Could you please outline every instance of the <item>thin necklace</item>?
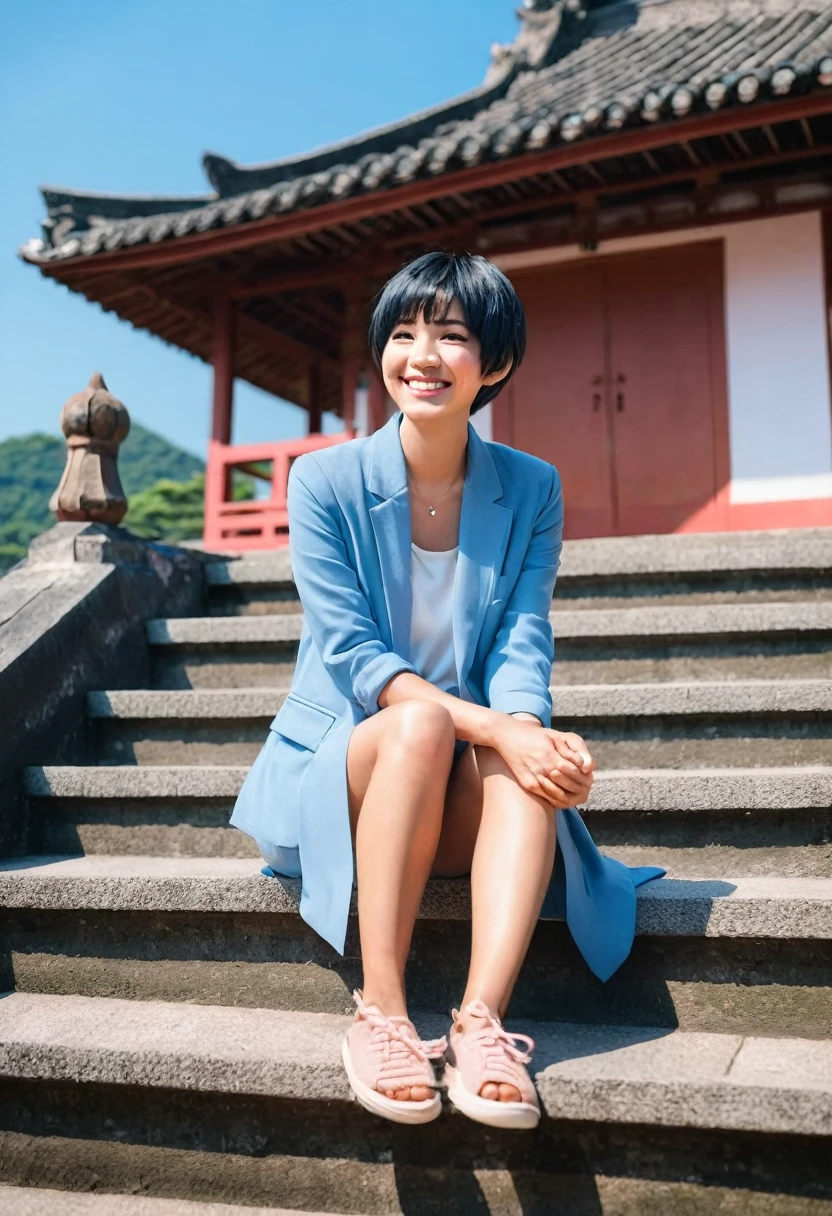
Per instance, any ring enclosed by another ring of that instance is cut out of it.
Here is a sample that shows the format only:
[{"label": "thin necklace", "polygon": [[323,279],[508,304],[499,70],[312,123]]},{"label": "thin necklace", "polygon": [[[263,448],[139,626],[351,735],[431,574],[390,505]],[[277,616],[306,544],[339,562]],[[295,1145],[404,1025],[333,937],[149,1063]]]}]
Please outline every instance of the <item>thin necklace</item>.
[{"label": "thin necklace", "polygon": [[[425,497],[411,480],[409,480],[409,487],[422,501],[426,505],[428,513],[432,517],[436,515],[436,507],[430,502]],[[441,503],[448,494],[460,480],[458,474],[453,480],[440,494],[433,502]]]}]

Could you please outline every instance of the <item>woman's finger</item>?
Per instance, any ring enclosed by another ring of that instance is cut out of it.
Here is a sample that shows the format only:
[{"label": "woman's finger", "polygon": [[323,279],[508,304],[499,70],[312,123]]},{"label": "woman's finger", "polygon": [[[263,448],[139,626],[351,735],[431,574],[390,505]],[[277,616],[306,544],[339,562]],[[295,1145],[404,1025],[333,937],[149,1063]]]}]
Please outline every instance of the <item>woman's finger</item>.
[{"label": "woman's finger", "polygon": [[570,761],[580,768],[583,762],[582,757],[579,751],[572,748],[569,744],[565,735],[557,730],[551,729],[546,732],[551,741],[555,751],[561,756]]},{"label": "woman's finger", "polygon": [[541,794],[551,805],[558,809],[566,809],[572,805],[572,800],[569,794],[559,788],[544,774],[539,774],[537,778]]},{"label": "woman's finger", "polygon": [[560,774],[557,769],[553,769],[548,774],[544,774],[553,785],[564,790],[564,792],[571,796],[585,795],[587,790],[587,785],[586,781],[574,778],[568,775]]},{"label": "woman's finger", "polygon": [[556,772],[573,780],[581,781],[585,779],[585,774],[582,768],[577,766],[557,752],[546,772]]},{"label": "woman's finger", "polygon": [[583,739],[578,735],[572,732],[561,733],[560,741],[566,745],[570,753],[570,759],[574,756],[578,757],[581,766],[585,772],[594,769],[595,764],[588,747]]}]

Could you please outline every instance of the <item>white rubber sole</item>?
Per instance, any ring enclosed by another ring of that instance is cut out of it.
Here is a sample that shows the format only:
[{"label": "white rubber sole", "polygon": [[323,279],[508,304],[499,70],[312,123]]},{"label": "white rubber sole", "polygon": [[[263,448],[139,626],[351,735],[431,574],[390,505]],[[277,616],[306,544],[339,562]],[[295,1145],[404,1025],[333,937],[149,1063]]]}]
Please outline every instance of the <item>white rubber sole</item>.
[{"label": "white rubber sole", "polygon": [[521,1102],[506,1103],[483,1098],[467,1089],[458,1070],[452,1064],[446,1064],[444,1075],[449,1100],[462,1113],[474,1121],[496,1128],[515,1130],[530,1130],[536,1128],[540,1120],[540,1110],[536,1104]]},{"label": "white rubber sole", "polygon": [[342,1043],[342,1059],[355,1098],[364,1108],[376,1115],[394,1122],[411,1125],[424,1124],[433,1121],[440,1115],[442,1107],[439,1093],[435,1093],[432,1098],[418,1102],[392,1099],[371,1088],[358,1077],[353,1066],[347,1038]]}]

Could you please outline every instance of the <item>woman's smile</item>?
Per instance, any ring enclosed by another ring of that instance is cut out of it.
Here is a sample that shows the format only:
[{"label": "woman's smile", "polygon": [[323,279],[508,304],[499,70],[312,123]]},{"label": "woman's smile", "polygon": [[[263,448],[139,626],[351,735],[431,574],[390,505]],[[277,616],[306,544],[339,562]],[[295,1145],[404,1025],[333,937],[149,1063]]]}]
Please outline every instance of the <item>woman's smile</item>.
[{"label": "woman's smile", "polygon": [[421,399],[437,397],[452,387],[449,381],[436,378],[428,378],[421,376],[405,376],[401,379],[412,395]]}]

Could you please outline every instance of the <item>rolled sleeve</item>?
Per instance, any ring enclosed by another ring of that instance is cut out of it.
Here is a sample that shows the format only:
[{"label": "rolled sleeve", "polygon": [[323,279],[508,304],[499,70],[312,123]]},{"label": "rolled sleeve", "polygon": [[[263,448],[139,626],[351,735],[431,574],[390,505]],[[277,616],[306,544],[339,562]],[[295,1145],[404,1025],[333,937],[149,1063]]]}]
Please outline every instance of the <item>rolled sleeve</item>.
[{"label": "rolled sleeve", "polygon": [[398,672],[415,670],[406,659],[388,649],[381,638],[370,605],[359,584],[356,572],[350,562],[339,518],[340,512],[328,479],[315,462],[308,456],[299,459],[291,470],[288,488],[289,530],[293,573],[303,607],[305,623],[331,677],[341,693],[349,699],[357,702],[369,717],[379,710],[378,695],[387,682]]}]

